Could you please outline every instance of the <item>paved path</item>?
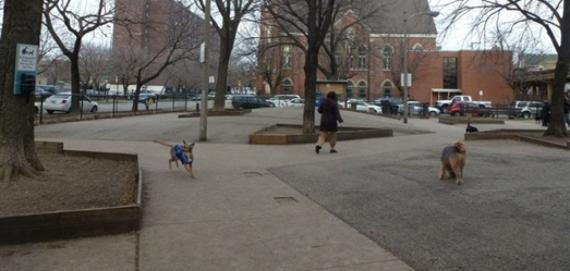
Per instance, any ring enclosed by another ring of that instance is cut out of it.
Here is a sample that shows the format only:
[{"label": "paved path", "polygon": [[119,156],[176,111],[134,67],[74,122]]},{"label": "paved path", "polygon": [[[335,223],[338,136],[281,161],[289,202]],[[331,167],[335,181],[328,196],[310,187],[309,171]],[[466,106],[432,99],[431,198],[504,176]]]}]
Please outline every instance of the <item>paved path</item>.
[{"label": "paved path", "polygon": [[[266,169],[271,167],[337,159],[333,156],[316,156],[311,147],[304,145],[284,147],[252,146],[243,144],[247,134],[269,123],[273,123],[277,117],[285,122],[296,120],[301,111],[282,110],[280,111],[257,111],[245,118],[211,118],[211,130],[221,129],[217,125],[228,126],[227,135],[218,136],[212,131],[212,143],[200,144],[196,147],[196,180],[189,179],[181,170],[167,171],[168,150],[157,144],[148,142],[152,139],[170,140],[190,137],[197,134],[196,119],[179,119],[174,115],[167,115],[42,126],[36,130],[39,139],[64,140],[66,148],[120,152],[135,152],[140,154],[145,180],[145,206],[143,226],[139,233],[65,241],[9,246],[0,246],[0,270],[326,270],[412,270],[406,264],[338,218],[278,179]],[[345,118],[353,119],[355,124],[387,125],[382,118],[354,114]]]},{"label": "paved path", "polygon": [[[555,160],[567,154],[518,143],[504,149],[510,142],[491,143],[485,142],[467,143],[475,158],[466,174],[466,185],[459,187],[434,180],[437,154],[441,147],[460,138],[464,127],[440,125],[433,120],[411,120],[407,126],[395,120],[344,111],[344,117],[350,126],[394,127],[397,137],[339,142],[339,154],[314,155],[312,145],[278,146],[252,146],[245,144],[249,133],[276,122],[300,123],[301,109],[263,109],[244,117],[216,117],[209,120],[210,141],[196,146],[196,180],[189,179],[181,170],[167,170],[168,150],[149,141],[155,139],[177,142],[198,137],[198,119],[179,119],[172,114],[41,126],[36,130],[37,138],[65,141],[66,148],[139,153],[145,176],[145,206],[143,227],[140,233],[74,240],[0,247],[0,270],[411,270],[410,263],[414,268],[434,270],[485,267],[481,265],[465,265],[485,261],[478,253],[469,261],[470,252],[485,250],[475,224],[470,224],[466,214],[474,214],[473,218],[486,218],[490,213],[472,211],[488,206],[497,212],[495,220],[487,220],[490,229],[503,213],[512,217],[502,225],[511,225],[516,232],[509,232],[502,226],[503,236],[487,245],[510,244],[523,248],[554,241],[552,248],[560,248],[549,267],[555,268],[566,262],[556,255],[568,252],[568,247],[560,245],[567,237],[560,238],[552,228],[569,229],[561,212],[568,202],[563,194],[553,194],[554,200],[545,201],[532,190],[533,179],[541,164],[536,159],[549,158]],[[540,232],[532,220],[516,219],[525,213],[521,202],[493,201],[508,186],[510,196],[524,190],[536,204],[527,215],[536,215],[539,209],[552,216],[553,225]],[[524,160],[535,167],[522,167],[516,175],[524,177],[519,189],[505,177],[497,180],[492,177],[510,173],[506,168],[513,165],[504,161],[509,152],[520,158],[533,153],[537,158]],[[516,242],[517,233],[527,234],[537,229],[536,237],[527,243]],[[505,125],[514,128],[535,128],[534,123],[515,121]],[[563,181],[540,185],[549,191],[556,187],[566,189]],[[493,257],[491,263],[503,262],[502,270],[520,266]],[[484,164],[483,154],[492,151],[495,160]],[[484,193],[483,188],[499,188],[496,193]],[[502,127],[479,125],[482,130]],[[430,134],[412,134],[418,130],[430,131]],[[566,172],[552,171],[552,178]],[[472,238],[461,244],[463,235]],[[554,165],[561,165],[567,160],[561,160]],[[529,250],[520,249],[518,256]],[[465,227],[454,232],[459,224]]]}]

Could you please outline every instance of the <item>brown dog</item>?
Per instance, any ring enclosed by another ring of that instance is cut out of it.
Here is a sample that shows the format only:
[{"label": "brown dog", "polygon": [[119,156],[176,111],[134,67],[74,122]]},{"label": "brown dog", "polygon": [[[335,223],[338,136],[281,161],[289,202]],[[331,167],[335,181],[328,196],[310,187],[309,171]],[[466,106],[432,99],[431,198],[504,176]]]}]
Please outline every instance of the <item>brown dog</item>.
[{"label": "brown dog", "polygon": [[457,185],[460,185],[464,183],[463,176],[463,169],[466,163],[466,149],[463,141],[458,141],[452,146],[445,147],[442,152],[441,161],[442,162],[439,177],[442,181],[446,176],[448,172],[451,177],[455,177]]},{"label": "brown dog", "polygon": [[162,145],[170,148],[169,170],[172,169],[172,162],[176,163],[177,168],[179,167],[178,160],[180,160],[189,175],[193,178],[195,178],[193,171],[192,165],[194,160],[193,153],[193,148],[195,145],[195,143],[187,144],[186,141],[183,141],[183,145],[177,144],[173,145],[157,140],[153,141]]}]

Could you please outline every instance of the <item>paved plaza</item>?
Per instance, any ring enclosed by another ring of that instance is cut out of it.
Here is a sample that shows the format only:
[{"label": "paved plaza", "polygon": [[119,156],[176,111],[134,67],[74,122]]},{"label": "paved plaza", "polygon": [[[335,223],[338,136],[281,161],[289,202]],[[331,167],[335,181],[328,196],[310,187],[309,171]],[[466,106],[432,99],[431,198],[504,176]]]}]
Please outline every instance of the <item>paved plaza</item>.
[{"label": "paved plaza", "polygon": [[[395,129],[395,137],[339,142],[339,154],[315,154],[312,145],[272,146],[253,146],[247,144],[249,134],[274,123],[301,124],[302,109],[261,109],[243,117],[213,117],[209,119],[209,142],[197,144],[195,151],[197,180],[189,179],[182,170],[168,170],[168,149],[150,141],[156,139],[173,142],[197,139],[200,119],[179,119],[176,114],[167,114],[41,126],[35,129],[38,140],[65,141],[66,148],[118,152],[138,153],[143,167],[145,190],[143,226],[138,233],[31,244],[0,246],[0,270],[414,270],[565,270],[569,265],[570,244],[569,185],[567,177],[570,173],[568,152],[511,141],[485,141],[467,142],[468,158],[464,185],[458,187],[450,181],[442,182],[437,179],[439,152],[446,145],[462,137],[464,126],[439,125],[435,120],[412,119],[407,126],[395,120],[366,114],[343,112],[347,126],[386,127]],[[537,129],[533,122],[508,121],[505,125],[479,125],[482,130],[504,127]]]}]

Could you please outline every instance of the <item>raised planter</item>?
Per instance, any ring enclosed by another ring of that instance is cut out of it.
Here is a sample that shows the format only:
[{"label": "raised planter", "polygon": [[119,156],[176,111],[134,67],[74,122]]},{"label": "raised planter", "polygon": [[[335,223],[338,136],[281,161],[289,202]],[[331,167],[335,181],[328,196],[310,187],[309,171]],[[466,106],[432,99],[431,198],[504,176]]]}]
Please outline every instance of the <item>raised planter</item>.
[{"label": "raised planter", "polygon": [[[237,110],[233,109],[228,109],[224,110],[209,110],[208,112],[208,116],[241,116],[252,112],[252,110],[250,109]],[[182,118],[196,118],[201,116],[200,112],[189,112],[191,113],[181,114],[177,117]]]},{"label": "raised planter", "polygon": [[0,244],[6,244],[74,238],[78,237],[125,233],[140,229],[140,223],[142,215],[142,173],[136,154],[105,153],[84,151],[71,151],[63,150],[63,143],[38,142],[37,147],[44,150],[61,152],[66,155],[105,159],[125,161],[135,161],[137,168],[135,200],[132,204],[102,208],[92,208],[73,210],[63,210],[28,214],[22,215],[0,216]]},{"label": "raised planter", "polygon": [[39,118],[37,115],[34,121],[34,124],[37,125],[54,124],[72,122],[85,121],[105,119],[116,118],[139,116],[151,115],[158,114],[164,114],[180,112],[186,112],[183,110],[177,110],[171,111],[159,110],[157,111],[119,112],[114,112],[116,113],[109,112],[87,113],[82,115],[78,114],[69,114],[45,115],[42,117],[41,124]]},{"label": "raised planter", "polygon": [[543,138],[529,135],[535,133],[543,133],[545,130],[536,130],[504,129],[500,129],[496,130],[486,131],[474,133],[468,133],[464,135],[465,140],[518,140],[548,147],[570,150],[570,141],[564,140],[554,140],[550,138]]},{"label": "raised planter", "polygon": [[458,124],[465,124],[469,123],[474,124],[505,124],[504,120],[500,119],[486,118],[473,117],[463,116],[439,116],[439,123],[447,124],[451,125]]},{"label": "raised planter", "polygon": [[[263,129],[256,132],[250,136],[250,144],[259,145],[277,145],[300,144],[313,143],[317,141],[318,137],[318,133],[306,134],[302,134],[302,125],[284,124],[278,124]],[[347,140],[371,138],[384,137],[393,137],[393,129],[377,128],[345,127],[341,127],[337,135],[337,140]],[[316,127],[317,131],[320,127]]]}]

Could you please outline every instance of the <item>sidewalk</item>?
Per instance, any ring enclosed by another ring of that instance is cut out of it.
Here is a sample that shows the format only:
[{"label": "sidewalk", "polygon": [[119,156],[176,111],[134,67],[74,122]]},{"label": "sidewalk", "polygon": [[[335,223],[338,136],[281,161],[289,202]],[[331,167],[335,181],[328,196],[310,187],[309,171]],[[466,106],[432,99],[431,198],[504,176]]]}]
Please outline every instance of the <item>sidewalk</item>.
[{"label": "sidewalk", "polygon": [[121,152],[139,152],[144,173],[145,193],[144,217],[142,229],[138,235],[124,235],[14,246],[0,247],[0,270],[412,270],[406,264],[316,204],[283,183],[264,169],[270,166],[287,163],[299,149],[295,146],[296,151],[280,148],[279,153],[264,161],[261,157],[277,153],[274,148],[241,145],[199,144],[196,149],[195,180],[190,179],[182,170],[167,170],[168,150],[155,143],[65,140],[66,148]]}]

